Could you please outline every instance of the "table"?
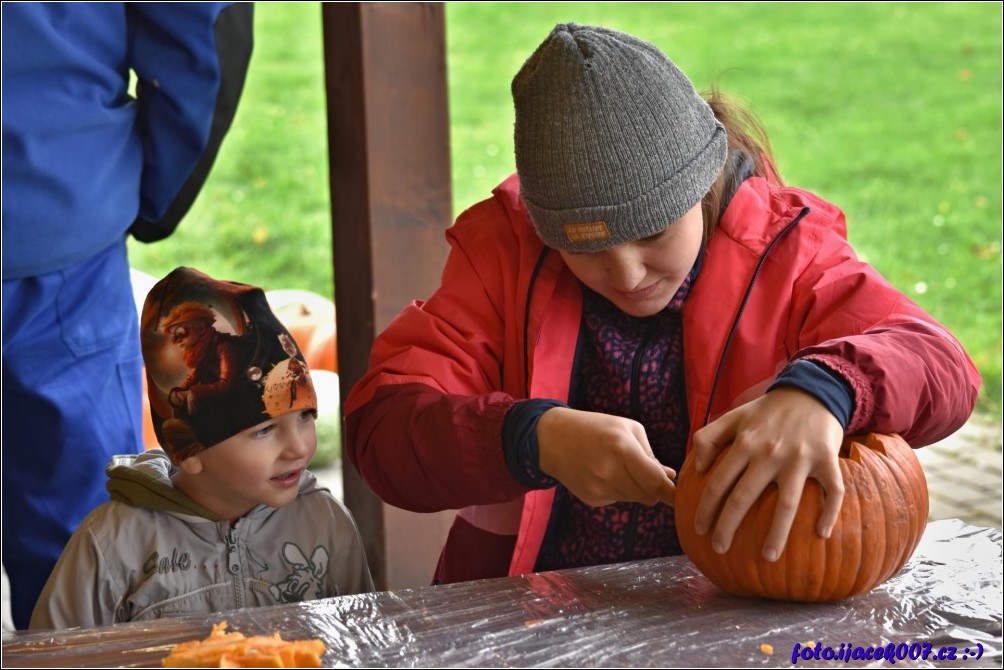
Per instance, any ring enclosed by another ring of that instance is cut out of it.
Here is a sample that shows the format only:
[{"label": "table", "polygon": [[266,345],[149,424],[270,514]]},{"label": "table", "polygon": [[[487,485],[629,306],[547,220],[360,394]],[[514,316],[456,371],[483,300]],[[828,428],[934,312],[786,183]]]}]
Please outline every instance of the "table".
[{"label": "table", "polygon": [[[331,667],[587,667],[596,666],[793,667],[793,649],[800,644],[795,667],[1002,667],[1002,531],[950,520],[930,523],[916,552],[900,574],[867,594],[833,604],[797,604],[738,598],[719,591],[683,556],[448,585],[351,596],[203,616],[61,631],[4,633],[2,640],[3,667],[63,667],[158,666],[173,643],[207,636],[214,622],[227,619],[230,629],[250,635],[280,632],[285,639],[322,638],[329,648],[322,661]],[[839,654],[841,647],[887,647],[906,656],[932,650],[926,660],[824,660],[827,646]],[[955,659],[934,660],[942,648],[955,647]],[[816,642],[822,658],[814,659]]]}]

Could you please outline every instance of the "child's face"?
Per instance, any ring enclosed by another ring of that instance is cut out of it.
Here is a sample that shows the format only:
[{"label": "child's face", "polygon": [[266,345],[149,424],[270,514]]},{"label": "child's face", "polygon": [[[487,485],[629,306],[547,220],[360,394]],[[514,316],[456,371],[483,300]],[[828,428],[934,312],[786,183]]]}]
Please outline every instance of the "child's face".
[{"label": "child's face", "polygon": [[316,450],[315,410],[293,411],[251,427],[185,460],[181,469],[186,473],[184,491],[195,500],[219,515],[232,521],[243,516],[260,503],[273,507],[280,507],[291,502],[296,498],[302,473],[306,469]]},{"label": "child's face", "polygon": [[637,317],[651,316],[665,308],[692,269],[703,240],[703,215],[700,203],[659,234],[598,252],[584,253],[560,251],[562,257],[575,276],[592,290],[606,298],[627,314]]}]

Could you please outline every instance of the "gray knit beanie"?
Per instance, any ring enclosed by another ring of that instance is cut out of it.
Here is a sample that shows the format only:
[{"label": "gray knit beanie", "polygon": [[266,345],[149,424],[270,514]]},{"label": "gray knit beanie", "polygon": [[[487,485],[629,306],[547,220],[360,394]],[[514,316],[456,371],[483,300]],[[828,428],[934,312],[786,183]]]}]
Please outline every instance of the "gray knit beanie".
[{"label": "gray knit beanie", "polygon": [[541,240],[552,248],[579,251],[597,251],[659,233],[696,205],[709,190],[724,164],[727,151],[726,131],[687,78],[660,50],[648,43],[619,31],[573,24],[558,24],[518,72],[511,85],[515,109],[515,155],[522,196]]}]

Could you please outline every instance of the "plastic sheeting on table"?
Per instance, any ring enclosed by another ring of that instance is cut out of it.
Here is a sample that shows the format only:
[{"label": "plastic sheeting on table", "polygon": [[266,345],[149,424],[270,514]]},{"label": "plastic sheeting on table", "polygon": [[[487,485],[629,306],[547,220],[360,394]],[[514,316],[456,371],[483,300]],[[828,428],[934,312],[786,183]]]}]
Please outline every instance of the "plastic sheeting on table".
[{"label": "plastic sheeting on table", "polygon": [[[95,629],[3,634],[3,667],[45,667],[158,666],[173,643],[207,636],[213,623],[227,619],[230,629],[250,635],[280,632],[285,639],[321,638],[329,647],[322,661],[331,667],[531,667],[648,666],[792,667],[794,645],[821,649],[892,647],[894,659],[806,660],[799,654],[795,667],[1001,667],[1002,657],[1002,542],[1000,529],[979,528],[951,520],[930,523],[916,552],[899,575],[865,595],[830,604],[798,604],[739,598],[718,590],[683,556],[391,592],[368,594],[186,618],[123,624]],[[942,648],[955,648],[955,659],[935,659]],[[929,650],[928,658],[909,658]]]}]

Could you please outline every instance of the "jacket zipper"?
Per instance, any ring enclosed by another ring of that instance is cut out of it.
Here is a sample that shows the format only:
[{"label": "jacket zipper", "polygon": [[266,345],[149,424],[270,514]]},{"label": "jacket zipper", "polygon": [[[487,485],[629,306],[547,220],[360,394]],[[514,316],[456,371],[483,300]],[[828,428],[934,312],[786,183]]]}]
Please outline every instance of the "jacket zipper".
[{"label": "jacket zipper", "polygon": [[745,310],[747,303],[759,274],[768,257],[779,241],[785,237],[811,210],[807,207],[803,207],[797,216],[788,224],[778,234],[770,243],[761,256],[751,277],[729,332],[715,375],[708,401],[702,426],[707,425],[709,421],[714,398],[731,344],[737,331],[739,323]]},{"label": "jacket zipper", "polygon": [[244,606],[243,599],[243,586],[236,533],[236,527],[230,527],[225,538],[228,566],[228,570],[232,576],[234,589],[236,608],[241,608]]}]

